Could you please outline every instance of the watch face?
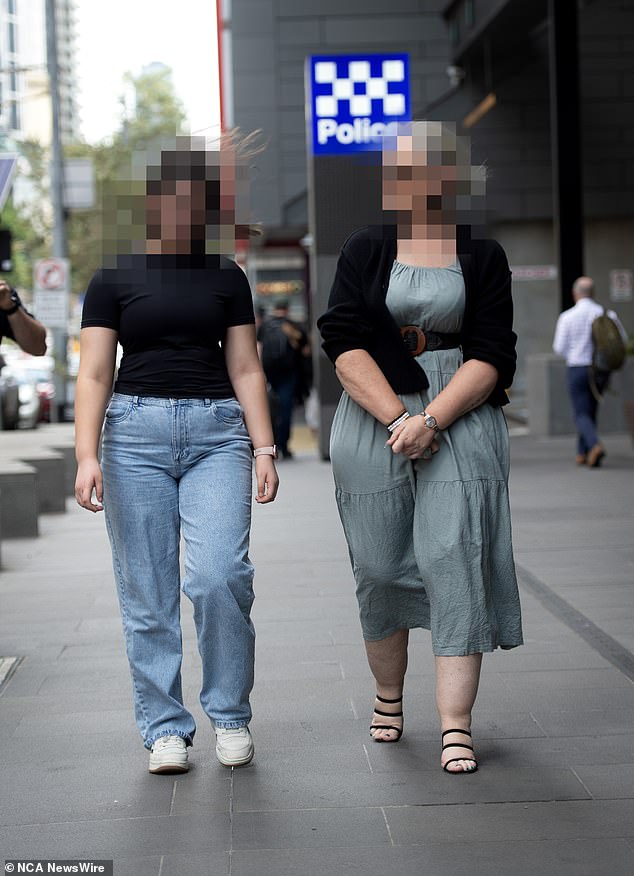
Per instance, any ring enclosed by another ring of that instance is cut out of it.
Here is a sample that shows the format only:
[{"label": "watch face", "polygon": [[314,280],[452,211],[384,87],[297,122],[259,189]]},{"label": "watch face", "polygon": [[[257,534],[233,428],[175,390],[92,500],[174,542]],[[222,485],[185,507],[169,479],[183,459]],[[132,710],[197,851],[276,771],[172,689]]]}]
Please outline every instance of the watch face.
[{"label": "watch face", "polygon": [[428,415],[425,419],[425,423],[428,428],[433,429],[437,427],[437,422],[436,418],[431,415]]}]

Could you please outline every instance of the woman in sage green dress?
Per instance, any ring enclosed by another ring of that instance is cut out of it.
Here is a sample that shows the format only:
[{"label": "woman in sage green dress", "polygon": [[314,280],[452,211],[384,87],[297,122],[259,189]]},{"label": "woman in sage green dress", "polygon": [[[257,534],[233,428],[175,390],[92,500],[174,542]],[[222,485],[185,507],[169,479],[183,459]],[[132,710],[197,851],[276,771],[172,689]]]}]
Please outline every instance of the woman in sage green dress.
[{"label": "woman in sage green dress", "polygon": [[513,557],[507,483],[509,464],[508,433],[502,410],[516,365],[509,267],[503,249],[493,240],[471,240],[467,228],[456,226],[456,199],[472,192],[477,174],[470,166],[469,142],[446,123],[418,122],[399,126],[397,135],[383,147],[383,206],[397,214],[397,225],[357,230],[346,242],[341,253],[327,311],[318,321],[326,350],[345,389],[331,428],[331,454],[338,507],[351,558],[368,661],[378,689],[370,733],[375,742],[398,742],[403,732],[402,698],[410,628],[430,628],[436,664],[436,698],[442,733],[441,765],[448,773],[465,774],[478,769],[471,733],[471,714],[476,697],[483,653],[522,644],[521,615]]}]

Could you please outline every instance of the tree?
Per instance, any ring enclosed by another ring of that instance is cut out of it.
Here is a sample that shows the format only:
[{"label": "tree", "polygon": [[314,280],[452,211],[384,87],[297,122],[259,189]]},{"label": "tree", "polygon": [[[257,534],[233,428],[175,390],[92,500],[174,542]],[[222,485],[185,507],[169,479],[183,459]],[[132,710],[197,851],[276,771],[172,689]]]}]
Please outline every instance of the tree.
[{"label": "tree", "polygon": [[[68,254],[71,265],[72,292],[84,291],[92,275],[101,262],[103,237],[101,197],[115,186],[117,181],[129,171],[133,154],[148,147],[163,137],[170,137],[182,132],[186,117],[182,104],[174,92],[170,68],[162,65],[137,76],[128,73],[124,76],[123,90],[133,95],[132,101],[121,99],[122,111],[120,126],[112,136],[97,144],[77,142],[64,147],[64,157],[87,157],[94,162],[98,204],[92,210],[70,211],[67,215]],[[35,260],[50,255],[52,216],[50,206],[48,163],[50,156],[48,150],[37,141],[24,141],[19,145],[26,177],[34,195],[29,203],[7,203],[2,212],[2,225],[13,232],[14,270],[5,277],[18,288],[30,290],[32,283],[32,268]]]},{"label": "tree", "polygon": [[130,107],[123,94],[121,98],[122,112],[120,127],[112,137],[96,145],[78,143],[66,148],[65,152],[68,157],[90,157],[94,161],[98,204],[94,210],[72,212],[68,218],[67,229],[68,244],[74,290],[81,291],[85,289],[94,271],[102,261],[103,227],[103,200],[114,190],[119,180],[129,178],[133,154],[149,147],[160,139],[182,133],[186,117],[182,104],[174,92],[170,68],[163,66],[135,76],[127,72],[124,77],[124,91],[133,95]]},{"label": "tree", "polygon": [[32,194],[28,202],[16,202],[12,194],[2,209],[1,225],[12,233],[12,253],[13,269],[2,277],[21,292],[30,291],[32,287],[33,264],[37,259],[45,257],[50,254],[51,215],[48,193],[47,154],[43,146],[37,141],[24,140],[20,145],[19,171],[27,188],[31,189]]},{"label": "tree", "polygon": [[1,277],[21,292],[32,290],[33,263],[38,259],[42,258],[49,254],[50,250],[45,236],[36,230],[30,218],[24,211],[22,207],[16,207],[12,201],[8,200],[5,204],[2,211],[2,227],[10,230],[12,237],[12,270]]},{"label": "tree", "polygon": [[182,104],[175,94],[171,77],[172,71],[163,64],[157,69],[153,69],[135,77],[128,72],[124,77],[124,83],[128,85],[134,94],[134,105],[131,112],[127,109],[125,99],[122,98],[123,113],[122,124],[119,136],[125,144],[134,149],[143,149],[162,136],[176,135],[183,132],[183,127],[186,117]]}]

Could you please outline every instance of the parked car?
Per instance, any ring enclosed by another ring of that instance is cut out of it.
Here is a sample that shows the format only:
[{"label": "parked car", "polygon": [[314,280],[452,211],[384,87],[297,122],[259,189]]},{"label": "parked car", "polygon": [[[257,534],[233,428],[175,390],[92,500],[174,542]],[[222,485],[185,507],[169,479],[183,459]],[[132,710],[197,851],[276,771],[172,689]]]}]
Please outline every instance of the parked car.
[{"label": "parked car", "polygon": [[50,422],[52,405],[55,397],[55,388],[50,370],[30,367],[22,368],[14,362],[10,369],[5,369],[15,380],[18,385],[20,405],[19,428],[34,428],[38,422]]},{"label": "parked car", "polygon": [[20,405],[18,384],[15,378],[5,366],[4,356],[0,355],[0,428],[7,430],[12,430],[17,428],[19,420],[19,411]]},{"label": "parked car", "polygon": [[34,429],[41,420],[41,401],[35,374],[30,372],[6,368],[5,371],[9,371],[10,376],[14,378],[18,388],[19,407],[18,416],[18,428],[23,429]]},{"label": "parked car", "polygon": [[36,386],[40,399],[40,422],[51,422],[51,411],[55,397],[55,387],[51,374],[43,373],[38,379]]},{"label": "parked car", "polygon": [[53,379],[54,360],[51,356],[34,357],[19,351],[12,351],[5,353],[6,368],[4,373],[11,374],[21,387],[22,402],[25,409],[23,413],[23,427],[30,427],[30,421],[35,404],[33,397],[33,390],[27,388],[29,384],[34,385],[39,399],[39,421],[50,422],[52,405],[55,394]]}]

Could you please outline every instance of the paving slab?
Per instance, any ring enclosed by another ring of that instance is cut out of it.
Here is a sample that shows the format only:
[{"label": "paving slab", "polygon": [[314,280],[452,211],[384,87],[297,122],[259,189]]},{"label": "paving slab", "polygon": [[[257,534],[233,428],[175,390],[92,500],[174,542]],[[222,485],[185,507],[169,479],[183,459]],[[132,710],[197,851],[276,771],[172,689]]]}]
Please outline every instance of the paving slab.
[{"label": "paving slab", "polygon": [[214,854],[229,848],[231,829],[229,813],[199,815],[122,818],[27,824],[0,827],[0,848],[6,858],[30,857],[35,858],[92,858],[117,860],[122,857],[143,857],[152,850],[153,855],[189,855],[194,847],[201,855],[207,852]]},{"label": "paving slab", "polygon": [[[472,776],[448,776],[439,769],[440,743],[434,701],[434,667],[428,632],[413,631],[405,696],[405,733],[399,745],[373,744],[368,733],[373,691],[361,639],[351,572],[335,506],[329,466],[307,452],[280,466],[282,492],[271,508],[254,508],[252,555],[256,566],[257,671],[253,697],[256,761],[247,768],[230,771],[215,761],[212,730],[198,702],[200,669],[190,602],[183,598],[183,690],[198,727],[188,775],[151,777],[133,717],[130,682],[103,518],[84,513],[69,499],[66,515],[41,517],[39,539],[4,540],[0,592],[0,652],[25,658],[0,693],[4,775],[0,797],[0,850],[8,857],[114,857],[116,874],[143,876],[352,876],[397,871],[402,876],[469,876],[512,870],[514,875],[601,876],[634,872],[634,686],[627,672],[541,599],[538,592],[521,579],[526,646],[486,656],[473,727],[482,767]],[[634,648],[634,551],[632,547],[634,458],[626,437],[609,436],[606,466],[597,472],[579,471],[570,460],[570,439],[533,440],[529,437],[512,438],[512,499],[516,553],[521,569],[623,647]],[[66,443],[70,427],[38,430],[37,449]]]},{"label": "paving slab", "polygon": [[333,846],[390,845],[390,837],[381,808],[342,808],[320,809],[307,808],[276,811],[242,812],[233,813],[233,849],[291,848],[314,849],[328,848]]},{"label": "paving slab", "polygon": [[[581,840],[571,841],[499,842],[439,843],[413,844],[407,847],[399,846],[319,849],[319,855],[308,855],[305,850],[287,850],[233,851],[231,876],[324,876],[354,874],[360,876],[373,873],[392,873],[404,876],[487,876],[493,873],[506,874],[511,867],[514,876],[535,876],[536,872],[561,876],[592,876],[630,872],[632,851],[624,840]],[[451,834],[452,819],[448,817],[442,832]]]}]

